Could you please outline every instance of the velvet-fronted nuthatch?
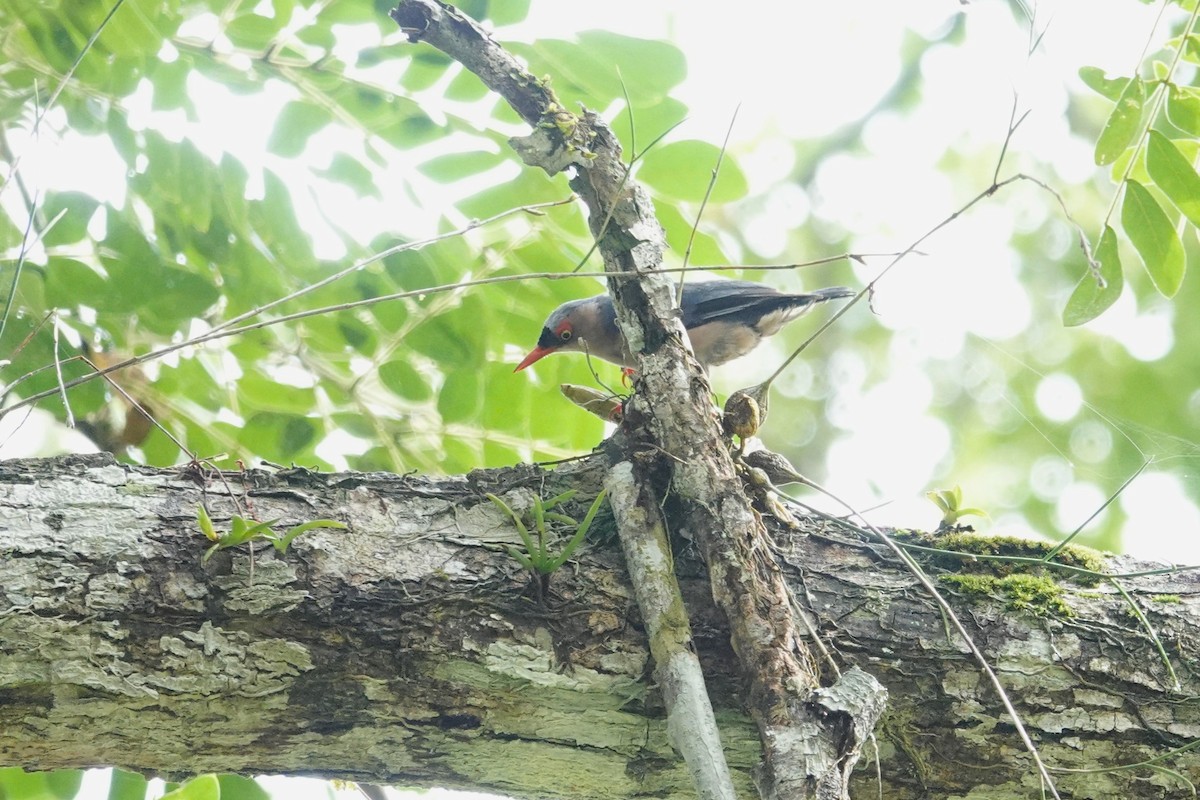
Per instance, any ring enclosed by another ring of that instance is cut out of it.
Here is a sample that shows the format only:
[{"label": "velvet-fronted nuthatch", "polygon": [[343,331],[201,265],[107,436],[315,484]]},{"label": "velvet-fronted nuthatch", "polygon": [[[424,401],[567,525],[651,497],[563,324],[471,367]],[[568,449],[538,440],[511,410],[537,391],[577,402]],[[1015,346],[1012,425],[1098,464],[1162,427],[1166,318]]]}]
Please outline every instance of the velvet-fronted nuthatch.
[{"label": "velvet-fronted nuthatch", "polygon": [[[857,293],[845,287],[829,288],[806,294],[787,294],[758,283],[734,280],[687,282],[683,289],[681,306],[682,320],[697,358],[704,368],[725,363],[750,352],[766,337],[775,334],[787,323],[824,301],[852,296]],[[624,367],[634,366],[633,358],[617,326],[614,306],[608,293],[565,303],[554,310],[546,321],[536,346],[515,369],[519,372],[552,352],[580,351]]]}]

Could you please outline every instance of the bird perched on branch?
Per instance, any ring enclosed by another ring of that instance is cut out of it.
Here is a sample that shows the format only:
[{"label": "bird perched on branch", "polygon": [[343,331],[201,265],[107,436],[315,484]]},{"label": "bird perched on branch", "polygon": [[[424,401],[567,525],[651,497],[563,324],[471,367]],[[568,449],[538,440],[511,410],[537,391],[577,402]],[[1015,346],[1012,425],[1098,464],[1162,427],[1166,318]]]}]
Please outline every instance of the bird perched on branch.
[{"label": "bird perched on branch", "polygon": [[[682,319],[696,356],[703,367],[720,365],[750,352],[766,337],[775,334],[787,323],[824,301],[852,296],[857,293],[845,287],[829,288],[806,294],[787,294],[758,283],[734,280],[685,283],[681,301]],[[553,311],[546,321],[536,346],[513,371],[520,371],[551,353],[562,351],[583,352],[624,367],[633,367],[633,358],[617,326],[614,306],[608,293],[565,303]]]}]

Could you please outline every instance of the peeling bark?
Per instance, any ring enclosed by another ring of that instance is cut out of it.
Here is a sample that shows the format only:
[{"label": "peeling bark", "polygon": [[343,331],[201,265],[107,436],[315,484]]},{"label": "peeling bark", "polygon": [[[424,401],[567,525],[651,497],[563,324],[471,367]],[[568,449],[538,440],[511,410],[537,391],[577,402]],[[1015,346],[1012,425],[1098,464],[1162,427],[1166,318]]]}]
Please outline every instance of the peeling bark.
[{"label": "peeling bark", "polygon": [[[0,763],[42,769],[108,764],[175,777],[207,771],[306,774],[386,783],[450,786],[540,798],[693,797],[690,778],[669,743],[658,689],[648,677],[650,653],[615,543],[604,543],[604,519],[585,554],[551,577],[545,604],[533,602],[528,576],[501,548],[519,543],[514,529],[483,492],[499,493],[515,506],[570,485],[594,493],[604,468],[595,462],[552,473],[524,467],[436,480],[375,474],[247,473],[226,478],[262,519],[280,517],[280,528],[323,516],[344,521],[350,530],[310,530],[281,558],[269,546],[256,551],[253,582],[245,546],[200,562],[208,543],[195,524],[195,504],[205,500],[219,529],[234,509],[223,482],[202,486],[184,473],[128,467],[97,457],[0,462]],[[889,686],[891,707],[877,734],[884,797],[1037,797],[1037,780],[996,699],[959,643],[948,639],[936,608],[878,546],[843,537],[828,523],[802,520],[804,534],[777,530],[772,540],[788,583],[845,669],[856,665]],[[1183,686],[1171,689],[1156,651],[1114,588],[1062,585],[1073,618],[1043,617],[1006,609],[1004,599],[951,597],[999,672],[1051,767],[1086,769],[1140,762],[1200,738],[1200,579],[1188,573],[1127,579],[1123,584],[1156,626]],[[738,794],[749,797],[760,750],[724,619],[712,604],[703,567],[684,541],[676,540],[677,569]],[[1102,799],[1184,797],[1187,789],[1168,773],[1139,769],[1101,774],[1055,774],[1064,797]],[[876,796],[875,753],[869,742],[850,786],[854,797]],[[1166,758],[1160,765],[1193,777],[1200,773],[1200,752]],[[1109,568],[1125,572],[1150,567],[1120,557]],[[827,716],[837,723],[837,699],[821,693]]]}]

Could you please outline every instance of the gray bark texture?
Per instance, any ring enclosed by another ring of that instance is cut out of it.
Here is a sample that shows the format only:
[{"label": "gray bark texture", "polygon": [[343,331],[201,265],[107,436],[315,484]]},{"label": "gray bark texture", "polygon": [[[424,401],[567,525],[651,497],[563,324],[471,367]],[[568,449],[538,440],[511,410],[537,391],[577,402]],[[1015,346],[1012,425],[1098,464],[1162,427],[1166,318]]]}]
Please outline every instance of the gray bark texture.
[{"label": "gray bark texture", "polygon": [[[504,548],[521,544],[511,520],[483,495],[495,492],[516,510],[573,486],[582,492],[568,513],[579,519],[606,468],[590,460],[551,472],[524,467],[438,479],[298,470],[213,474],[128,467],[103,456],[0,462],[0,764],[42,769],[111,764],[174,778],[207,771],[304,774],[390,784],[452,786],[532,798],[692,797],[692,780],[671,745],[643,629],[606,511],[579,556],[538,586]],[[1171,752],[1200,739],[1200,584],[1191,572],[1122,579],[1123,586],[1157,632],[1181,684],[1177,688],[1130,605],[1109,582],[1083,586],[1056,575],[1064,606],[1054,613],[1015,594],[992,597],[945,587],[1018,706],[1065,798],[1190,797],[1186,779],[1200,776],[1200,752]],[[919,586],[883,549],[828,522],[801,519],[797,530],[770,523],[772,548],[796,600],[847,679],[837,682],[829,663],[811,665],[822,676],[822,713],[834,719],[854,702],[855,665],[887,687],[890,706],[850,783],[855,798],[1039,798],[1038,777],[996,698]],[[686,541],[676,540],[676,568],[738,793],[750,798],[761,751],[725,618],[715,610],[705,570]],[[283,556],[264,544],[219,551],[207,563],[195,509],[204,502],[218,530],[227,530],[236,502],[259,520],[279,519],[276,530],[322,517],[344,522],[347,530],[318,529],[302,534]],[[1115,573],[1145,568],[1115,557],[1105,565]],[[935,576],[957,569],[943,559],[926,565]],[[1096,772],[1157,758],[1152,767]]]}]

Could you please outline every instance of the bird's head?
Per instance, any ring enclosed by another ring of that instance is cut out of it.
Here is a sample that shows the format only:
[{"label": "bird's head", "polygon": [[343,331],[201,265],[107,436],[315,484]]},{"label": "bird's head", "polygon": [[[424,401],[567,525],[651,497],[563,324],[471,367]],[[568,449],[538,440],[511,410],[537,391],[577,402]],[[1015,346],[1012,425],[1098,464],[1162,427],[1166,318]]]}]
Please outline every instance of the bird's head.
[{"label": "bird's head", "polygon": [[605,296],[567,302],[552,312],[544,324],[536,346],[521,362],[514,371],[520,371],[548,355],[560,351],[585,351],[604,359],[614,361],[618,358],[623,345],[614,325],[611,301]]},{"label": "bird's head", "polygon": [[568,347],[574,340],[574,327],[571,319],[562,319],[552,327],[549,320],[543,328],[536,347],[530,351],[513,372],[521,371],[547,355],[562,349],[578,349]]}]

